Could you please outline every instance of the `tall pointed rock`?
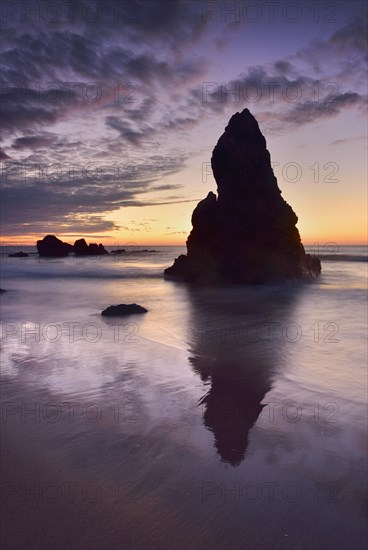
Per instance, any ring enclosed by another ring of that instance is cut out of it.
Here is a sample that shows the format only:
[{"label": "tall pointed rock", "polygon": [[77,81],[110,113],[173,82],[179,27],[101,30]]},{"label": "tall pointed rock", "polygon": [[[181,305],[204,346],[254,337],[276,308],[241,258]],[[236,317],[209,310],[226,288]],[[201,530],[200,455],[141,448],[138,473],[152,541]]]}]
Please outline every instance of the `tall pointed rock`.
[{"label": "tall pointed rock", "polygon": [[193,228],[187,240],[187,255],[178,256],[172,267],[165,270],[166,276],[195,283],[259,283],[290,279],[313,278],[319,275],[321,269],[320,260],[305,253],[296,224],[298,219],[295,213],[282,197],[271,165],[269,152],[266,147],[266,141],[260,130],[256,120],[246,108],[242,113],[233,115],[213,151],[211,162],[213,172],[217,185],[218,196],[211,192],[196,207],[192,216]]}]

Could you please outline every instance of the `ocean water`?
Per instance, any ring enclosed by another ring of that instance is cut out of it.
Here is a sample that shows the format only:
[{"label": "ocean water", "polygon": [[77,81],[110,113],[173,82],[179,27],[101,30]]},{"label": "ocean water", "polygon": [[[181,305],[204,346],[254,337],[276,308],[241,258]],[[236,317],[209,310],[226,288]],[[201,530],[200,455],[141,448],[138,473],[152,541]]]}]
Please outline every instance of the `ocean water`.
[{"label": "ocean water", "polygon": [[[125,255],[91,258],[39,259],[34,248],[22,248],[32,254],[27,258],[8,258],[11,247],[3,247],[1,258],[2,318],[1,335],[2,429],[17,455],[38,464],[31,473],[20,468],[17,474],[6,478],[11,485],[4,495],[11,513],[24,521],[27,533],[14,538],[17,549],[36,539],[35,548],[222,549],[366,549],[367,350],[366,341],[367,307],[366,295],[367,255],[365,247],[330,247],[309,250],[322,256],[322,276],[310,284],[202,289],[163,279],[162,272],[185,247],[131,247]],[[117,319],[101,317],[101,311],[109,305],[135,302],[147,308],[149,313]],[[36,511],[46,505],[50,517],[46,523]]]}]

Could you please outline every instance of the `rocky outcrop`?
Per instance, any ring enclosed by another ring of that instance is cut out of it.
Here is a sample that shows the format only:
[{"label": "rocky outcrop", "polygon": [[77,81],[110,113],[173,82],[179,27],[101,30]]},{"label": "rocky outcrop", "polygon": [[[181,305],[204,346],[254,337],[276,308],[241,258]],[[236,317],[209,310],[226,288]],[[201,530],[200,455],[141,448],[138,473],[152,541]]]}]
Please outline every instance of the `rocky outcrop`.
[{"label": "rocky outcrop", "polygon": [[96,243],[92,243],[88,245],[87,244],[84,238],[77,240],[74,244],[74,251],[77,256],[94,255],[104,255],[109,253],[105,249],[102,244],[97,245]]},{"label": "rocky outcrop", "polygon": [[54,235],[47,235],[41,240],[37,240],[37,247],[38,253],[40,257],[63,257],[68,256],[69,252],[73,252],[73,246],[67,243],[63,242]]},{"label": "rocky outcrop", "polygon": [[[108,253],[102,244],[97,245],[96,243],[87,244],[84,238],[75,241],[74,246],[62,241],[53,235],[48,235],[42,239],[37,241],[37,249],[40,257],[64,257],[73,252],[78,256],[103,255],[108,254]],[[18,253],[18,257],[23,257],[23,253]]]},{"label": "rocky outcrop", "polygon": [[134,303],[132,304],[122,304],[114,306],[110,306],[101,312],[101,316],[125,316],[134,314],[138,314],[147,313],[148,310],[141,306]]},{"label": "rocky outcrop", "polygon": [[246,108],[242,113],[235,113],[214,149],[211,160],[212,169],[217,185],[218,197],[212,191],[196,207],[192,216],[192,230],[187,240],[187,255],[180,255],[171,267],[165,270],[165,277],[203,284],[260,283],[282,280],[294,280],[317,277],[321,270],[319,259],[306,254],[296,225],[298,217],[282,197],[271,165],[269,152],[266,147],[266,141],[260,130],[256,120]]},{"label": "rocky outcrop", "polygon": [[29,254],[22,251],[18,252],[17,252],[13,254],[9,254],[8,257],[14,257],[18,258],[18,257],[22,258],[25,257],[29,257]]}]

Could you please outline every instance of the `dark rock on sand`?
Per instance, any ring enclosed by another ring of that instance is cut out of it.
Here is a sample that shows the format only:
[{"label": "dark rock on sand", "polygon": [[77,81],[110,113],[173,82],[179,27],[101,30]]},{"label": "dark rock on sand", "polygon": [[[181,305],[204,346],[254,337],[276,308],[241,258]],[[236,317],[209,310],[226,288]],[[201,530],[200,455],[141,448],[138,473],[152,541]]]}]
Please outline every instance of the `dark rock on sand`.
[{"label": "dark rock on sand", "polygon": [[134,303],[132,304],[122,304],[114,306],[110,306],[102,311],[101,315],[106,316],[124,316],[128,315],[137,314],[147,313],[148,310],[141,306]]},{"label": "dark rock on sand", "polygon": [[37,248],[39,256],[44,257],[64,257],[73,251],[73,246],[67,243],[63,242],[54,235],[47,235],[41,240],[37,240]]},{"label": "dark rock on sand", "polygon": [[13,254],[9,254],[8,257],[29,257],[29,254],[22,251],[18,252],[17,252]]},{"label": "dark rock on sand", "polygon": [[92,243],[88,245],[87,244],[84,238],[77,240],[74,244],[74,250],[75,254],[79,256],[92,255],[104,255],[109,253],[105,249],[102,244],[97,245],[96,243]]},{"label": "dark rock on sand", "polygon": [[112,251],[111,250],[110,254],[121,254],[126,252],[126,250],[124,249],[117,249]]},{"label": "dark rock on sand", "polygon": [[322,270],[319,259],[306,254],[296,225],[298,218],[287,202],[283,199],[271,166],[270,154],[266,147],[266,141],[260,130],[256,119],[246,110],[233,116],[213,151],[211,163],[217,186],[218,197],[212,191],[196,207],[192,216],[193,228],[187,240],[187,255],[180,255],[171,267],[165,270],[166,277],[202,284],[259,283],[317,277]]}]

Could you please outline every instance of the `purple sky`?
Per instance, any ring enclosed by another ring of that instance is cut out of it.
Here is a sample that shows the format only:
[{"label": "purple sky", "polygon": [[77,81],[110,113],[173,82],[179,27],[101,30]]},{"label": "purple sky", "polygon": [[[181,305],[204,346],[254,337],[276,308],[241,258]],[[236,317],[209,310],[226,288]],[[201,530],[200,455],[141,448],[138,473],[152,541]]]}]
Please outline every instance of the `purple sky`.
[{"label": "purple sky", "polygon": [[365,2],[264,2],[110,1],[98,2],[77,0],[70,4],[65,1],[3,2],[2,11],[2,218],[4,242],[30,242],[50,232],[72,240],[80,236],[100,238],[103,242],[184,243],[190,228],[190,215],[196,203],[217,187],[207,168],[213,148],[232,114],[248,107],[258,120],[265,135],[282,193],[298,214],[300,232],[305,241],[361,242],[364,233],[365,151],[367,79],[366,16]]}]

